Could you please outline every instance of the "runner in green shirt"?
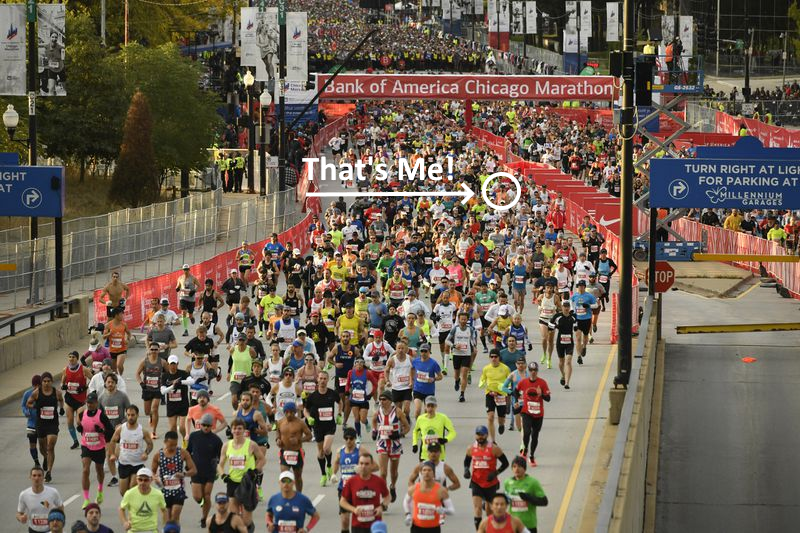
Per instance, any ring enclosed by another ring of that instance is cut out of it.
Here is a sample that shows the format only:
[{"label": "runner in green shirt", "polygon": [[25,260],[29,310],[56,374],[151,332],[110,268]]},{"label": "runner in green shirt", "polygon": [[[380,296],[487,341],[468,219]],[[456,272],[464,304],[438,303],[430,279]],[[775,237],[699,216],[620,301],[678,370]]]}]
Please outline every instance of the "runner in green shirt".
[{"label": "runner in green shirt", "polygon": [[503,484],[503,490],[510,499],[510,513],[521,521],[530,532],[535,533],[537,526],[537,519],[536,508],[540,506],[548,506],[548,500],[539,481],[526,473],[527,463],[525,457],[517,456],[512,461],[512,468],[513,476],[505,480]]},{"label": "runner in green shirt", "polygon": [[143,467],[138,470],[137,479],[138,485],[127,491],[123,497],[119,509],[119,518],[124,530],[133,533],[154,533],[158,531],[158,522],[159,510],[162,517],[162,524],[167,522],[167,509],[163,493],[151,486],[153,475],[149,468]]}]

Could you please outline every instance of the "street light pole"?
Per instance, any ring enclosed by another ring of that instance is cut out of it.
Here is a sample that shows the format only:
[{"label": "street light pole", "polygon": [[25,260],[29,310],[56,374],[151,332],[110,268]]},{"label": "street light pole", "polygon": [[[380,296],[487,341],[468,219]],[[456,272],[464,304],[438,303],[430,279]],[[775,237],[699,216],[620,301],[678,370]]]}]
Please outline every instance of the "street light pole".
[{"label": "street light pole", "polygon": [[248,69],[243,79],[244,86],[247,93],[247,99],[249,120],[248,129],[248,161],[247,166],[248,178],[248,193],[254,193],[255,189],[254,172],[254,159],[255,137],[254,101],[251,94],[255,79],[251,71]]},{"label": "street light pole", "polygon": [[[635,45],[635,12],[633,0],[624,0],[623,10],[623,98],[620,121],[622,141],[622,175],[620,205],[620,267],[619,294],[617,374],[613,383],[628,386],[632,364],[632,259],[633,177],[634,97],[633,60]],[[655,243],[651,242],[649,246],[654,247]]]},{"label": "street light pole", "polygon": [[786,76],[787,54],[787,46],[788,32],[788,28],[783,34],[784,42],[782,58],[783,62],[783,66],[782,81],[781,90],[783,91],[786,85]]},{"label": "street light pole", "polygon": [[266,144],[268,140],[267,130],[268,126],[264,120],[265,109],[268,109],[271,104],[272,100],[270,93],[265,84],[262,81],[262,91],[259,98],[260,108],[260,143],[258,147],[259,160],[260,190],[260,195],[265,196],[267,192],[266,148]]},{"label": "street light pole", "polygon": [[287,57],[286,52],[286,41],[287,37],[286,24],[286,0],[278,0],[279,47],[279,60],[277,80],[278,86],[279,140],[279,191],[284,191],[288,188],[286,182],[287,148],[285,116],[285,74]]}]

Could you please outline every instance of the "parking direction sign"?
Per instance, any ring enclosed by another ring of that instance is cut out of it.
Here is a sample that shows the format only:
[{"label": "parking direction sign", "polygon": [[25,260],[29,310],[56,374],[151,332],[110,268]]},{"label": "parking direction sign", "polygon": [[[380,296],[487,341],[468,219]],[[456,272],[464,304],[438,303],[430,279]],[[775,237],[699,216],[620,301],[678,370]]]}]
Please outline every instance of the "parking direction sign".
[{"label": "parking direction sign", "polygon": [[65,197],[65,188],[63,174],[63,167],[49,166],[0,166],[0,215],[5,216],[38,217],[63,217]]},{"label": "parking direction sign", "polygon": [[751,137],[744,137],[732,147],[698,147],[698,158],[692,159],[663,158],[651,160],[650,185],[650,204],[655,207],[676,208],[735,208],[744,210],[761,209],[800,209],[800,149],[782,149],[764,148],[758,139]]}]

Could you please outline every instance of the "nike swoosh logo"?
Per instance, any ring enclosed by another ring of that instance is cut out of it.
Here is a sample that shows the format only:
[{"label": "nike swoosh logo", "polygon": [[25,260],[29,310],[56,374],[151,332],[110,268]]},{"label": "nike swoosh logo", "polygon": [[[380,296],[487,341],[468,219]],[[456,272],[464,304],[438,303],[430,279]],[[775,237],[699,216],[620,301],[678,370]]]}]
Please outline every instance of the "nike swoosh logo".
[{"label": "nike swoosh logo", "polygon": [[607,221],[603,215],[599,221],[599,224],[605,226],[619,222],[620,218],[612,219]]}]

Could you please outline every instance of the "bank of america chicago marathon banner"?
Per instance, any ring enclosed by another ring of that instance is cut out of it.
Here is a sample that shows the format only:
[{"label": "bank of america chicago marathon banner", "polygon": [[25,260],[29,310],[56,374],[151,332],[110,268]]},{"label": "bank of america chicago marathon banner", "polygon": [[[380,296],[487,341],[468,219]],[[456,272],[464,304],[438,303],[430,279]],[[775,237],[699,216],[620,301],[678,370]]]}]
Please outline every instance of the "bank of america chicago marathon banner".
[{"label": "bank of america chicago marathon banner", "polygon": [[0,56],[0,95],[17,96],[22,96],[26,94],[26,25],[25,6],[21,4],[0,4]]},{"label": "bank of america chicago marathon banner", "polygon": [[[381,74],[342,74],[336,77],[319,98],[331,100],[354,99],[436,99],[511,100],[573,100],[610,101],[618,96],[611,76],[517,76],[461,75]],[[317,73],[317,87],[321,87],[331,75]]]},{"label": "bank of america chicago marathon banner", "polygon": [[[278,11],[276,7],[271,7],[261,11],[256,7],[241,8],[240,30],[241,46],[240,65],[255,68],[254,76],[257,81],[269,81],[275,79],[278,67],[278,55],[280,36],[278,21]],[[286,12],[287,49],[286,79],[290,81],[307,81],[308,73],[308,28],[306,12]]]},{"label": "bank of america chicago marathon banner", "polygon": [[38,38],[38,61],[39,95],[44,96],[66,96],[65,48],[66,44],[65,35],[65,28],[66,8],[65,4],[38,4],[38,22],[37,26]]},{"label": "bank of america chicago marathon banner", "polygon": [[[65,4],[38,4],[37,40],[38,46],[37,70],[39,81],[38,94],[42,96],[66,96],[65,45]],[[26,13],[24,4],[1,4],[0,9],[0,73],[0,95],[22,96],[27,94],[26,79],[27,40],[26,27]]]}]

